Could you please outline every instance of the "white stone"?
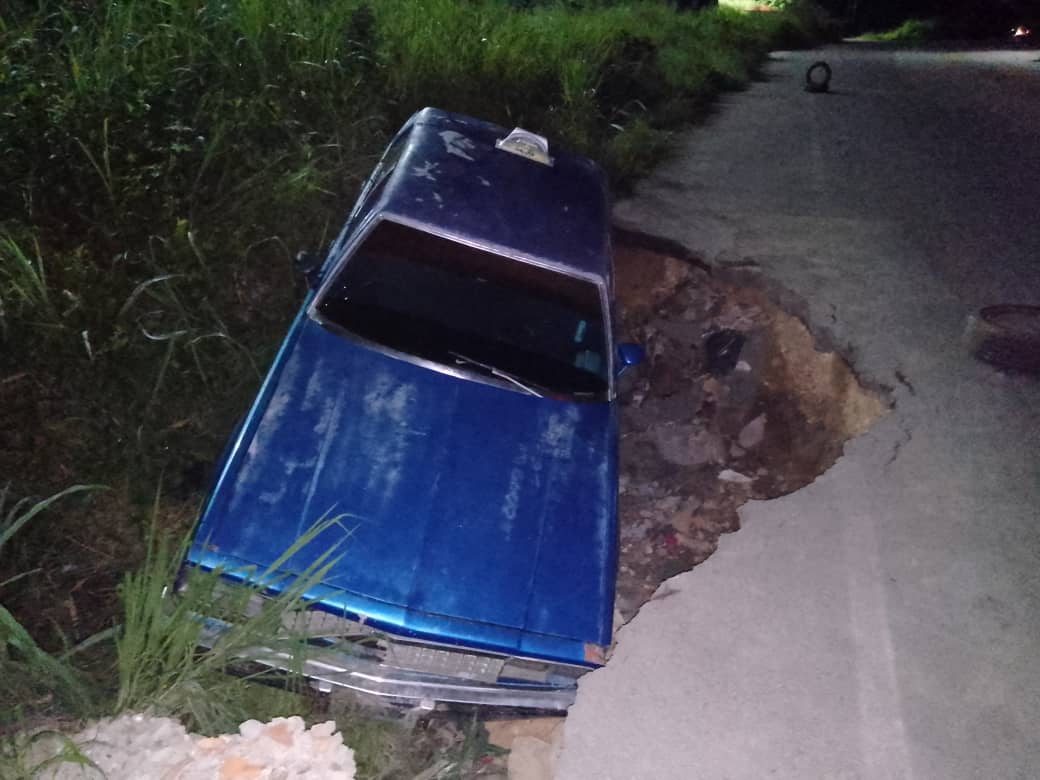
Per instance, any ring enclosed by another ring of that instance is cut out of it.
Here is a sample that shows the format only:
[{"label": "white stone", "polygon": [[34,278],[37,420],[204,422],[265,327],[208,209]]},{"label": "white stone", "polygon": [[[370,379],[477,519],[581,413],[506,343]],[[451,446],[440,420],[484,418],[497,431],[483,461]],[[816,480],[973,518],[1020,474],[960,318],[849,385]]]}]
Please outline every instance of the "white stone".
[{"label": "white stone", "polygon": [[752,478],[730,469],[724,469],[719,473],[718,478],[723,481],[738,484],[750,484],[753,480]]},{"label": "white stone", "polygon": [[764,437],[767,418],[764,413],[759,415],[746,424],[738,436],[738,443],[744,450],[748,450],[752,449],[760,444]]}]

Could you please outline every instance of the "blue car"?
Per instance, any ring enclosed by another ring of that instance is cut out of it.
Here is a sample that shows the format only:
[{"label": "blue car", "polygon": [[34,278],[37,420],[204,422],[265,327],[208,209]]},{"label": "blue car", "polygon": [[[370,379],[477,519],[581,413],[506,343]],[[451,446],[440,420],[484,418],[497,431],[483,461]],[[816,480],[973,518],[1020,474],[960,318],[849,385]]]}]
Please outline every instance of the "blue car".
[{"label": "blue car", "polygon": [[617,559],[617,375],[642,357],[640,347],[615,343],[608,199],[604,174],[594,162],[552,147],[532,134],[427,107],[413,116],[390,143],[323,264],[309,273],[311,288],[257,397],[226,450],[186,563],[241,582],[268,568],[320,517],[344,516],[284,565],[289,579],[333,544],[343,552],[313,595],[311,611],[321,630],[301,669],[323,691],[342,687],[421,706],[456,703],[563,711],[573,700],[578,676],[602,663],[611,638]]}]

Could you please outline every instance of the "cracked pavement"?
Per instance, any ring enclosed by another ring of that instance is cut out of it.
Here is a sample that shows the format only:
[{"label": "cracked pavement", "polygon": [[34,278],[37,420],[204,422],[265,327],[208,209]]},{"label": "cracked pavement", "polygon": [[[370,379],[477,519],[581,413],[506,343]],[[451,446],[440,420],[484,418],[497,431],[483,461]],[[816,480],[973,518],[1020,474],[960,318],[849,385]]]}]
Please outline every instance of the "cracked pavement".
[{"label": "cracked pavement", "polygon": [[[812,52],[778,54],[766,68],[767,79],[723,100],[711,121],[682,138],[675,155],[615,210],[621,224],[679,242],[713,265],[756,270],[799,308],[822,346],[837,345],[865,380],[887,389],[896,406],[811,485],[781,499],[744,505],[740,532],[723,538],[718,552],[696,569],[671,579],[624,629],[608,666],[584,678],[566,725],[558,779],[621,778],[1033,778],[1040,759],[1040,379],[1000,373],[970,356],[962,341],[966,317],[992,303],[1040,303],[1040,143],[1040,66],[1033,51],[912,51],[846,44]],[[804,69],[819,58],[833,67],[832,95],[813,95],[802,91]]]}]

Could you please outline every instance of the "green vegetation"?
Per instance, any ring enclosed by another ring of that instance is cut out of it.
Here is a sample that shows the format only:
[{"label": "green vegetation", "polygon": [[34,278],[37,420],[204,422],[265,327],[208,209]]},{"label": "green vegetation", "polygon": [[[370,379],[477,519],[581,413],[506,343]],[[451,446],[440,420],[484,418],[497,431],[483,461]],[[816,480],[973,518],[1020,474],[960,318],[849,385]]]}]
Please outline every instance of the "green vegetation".
[{"label": "green vegetation", "polygon": [[[67,711],[80,715],[89,713],[93,708],[93,697],[86,680],[67,660],[81,647],[68,649],[60,655],[53,655],[43,650],[21,624],[0,602],[0,676],[4,681],[4,689],[0,689],[0,726],[7,725],[8,721],[21,719],[37,703],[55,703]],[[99,486],[75,485],[31,506],[24,499],[7,508],[9,486],[0,491],[0,561],[14,536],[51,505],[71,494],[98,489]],[[37,570],[28,570],[0,582],[0,596],[19,580],[37,574]]]},{"label": "green vegetation", "polygon": [[931,19],[911,19],[890,30],[878,33],[867,33],[860,36],[855,40],[878,42],[895,42],[911,44],[916,44],[934,40],[939,36],[941,29],[938,21]]},{"label": "green vegetation", "polygon": [[[350,534],[337,516],[318,521],[266,570],[257,576],[262,586],[221,587],[223,571],[190,571],[177,596],[168,595],[186,553],[186,544],[170,545],[166,536],[154,532],[145,561],[139,571],[126,575],[120,590],[124,618],[115,635],[119,690],[112,708],[115,713],[149,710],[183,719],[189,728],[208,735],[231,731],[251,715],[250,708],[256,703],[250,683],[255,676],[226,674],[250,648],[265,647],[274,652],[290,653],[301,663],[306,654],[306,635],[294,629],[293,617],[309,603],[302,597],[323,580],[340,549],[338,544],[323,550],[314,562],[288,582],[284,573],[293,557],[327,531],[342,529],[341,543]],[[226,618],[228,626],[205,651],[199,651],[204,628],[197,615]],[[279,594],[268,599],[261,596],[267,588],[275,588]]]},{"label": "green vegetation", "polygon": [[[97,766],[84,755],[74,741],[60,732],[51,730],[41,730],[30,735],[21,733],[0,739],[0,777],[4,780],[30,780],[41,777],[48,770],[57,770],[59,764],[74,764],[83,768],[85,776],[98,775],[99,771],[91,772],[87,769],[100,770]],[[38,753],[46,754],[47,758],[37,757]]]},{"label": "green vegetation", "polygon": [[[0,709],[18,719],[37,713],[79,716],[151,705],[210,731],[231,720],[256,686],[230,691],[215,683],[233,648],[217,649],[201,663],[193,651],[198,626],[159,597],[172,577],[181,550],[162,540],[183,537],[198,510],[209,465],[255,390],[304,291],[290,264],[296,249],[322,250],[338,229],[358,188],[392,132],[417,108],[432,105],[530,129],[604,162],[617,186],[624,187],[666,154],[671,130],[699,117],[716,93],[745,84],[769,48],[812,42],[822,31],[822,16],[806,1],[784,2],[782,11],[748,14],[731,9],[679,15],[662,0],[509,3],[504,0],[96,0],[11,0],[0,13],[0,330],[0,469],[18,500],[0,524]],[[25,497],[56,494],[71,482],[104,482],[114,489],[97,493],[77,486],[38,504]],[[168,489],[152,509],[149,494],[161,476]],[[278,621],[267,611],[255,631],[270,632]],[[210,599],[213,583],[200,582],[189,592]],[[61,496],[42,523],[28,521]],[[233,641],[250,642],[260,634],[243,630]],[[379,729],[368,741],[385,747],[387,736]]]}]

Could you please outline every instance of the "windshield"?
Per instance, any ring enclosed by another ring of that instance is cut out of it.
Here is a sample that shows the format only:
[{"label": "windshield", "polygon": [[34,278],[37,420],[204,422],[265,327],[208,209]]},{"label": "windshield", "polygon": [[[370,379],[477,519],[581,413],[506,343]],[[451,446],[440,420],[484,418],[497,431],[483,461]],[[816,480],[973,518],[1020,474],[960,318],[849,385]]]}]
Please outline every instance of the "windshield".
[{"label": "windshield", "polygon": [[317,302],[316,308],[323,320],[365,339],[391,349],[495,379],[516,389],[539,394],[560,394],[582,399],[603,399],[608,389],[604,320],[599,287],[592,282],[514,260],[387,221],[380,222]]}]

